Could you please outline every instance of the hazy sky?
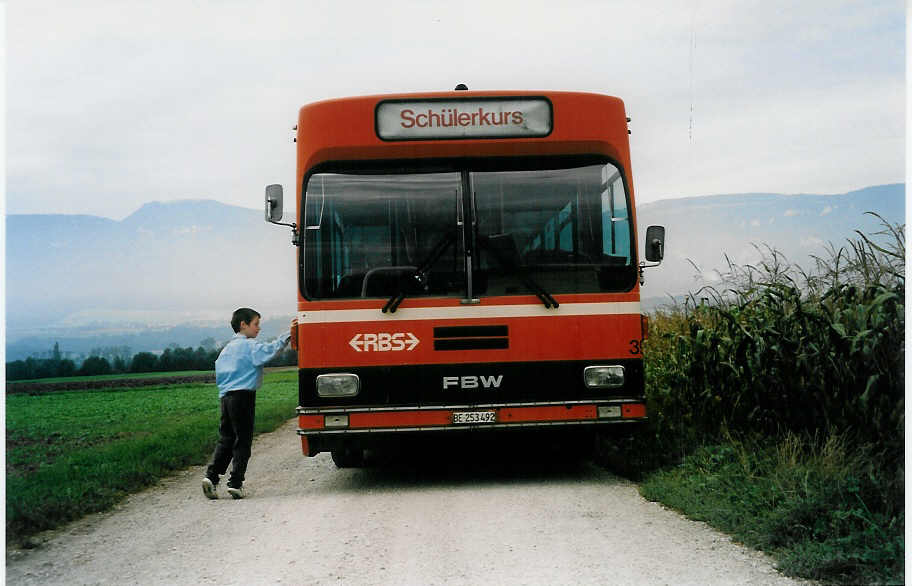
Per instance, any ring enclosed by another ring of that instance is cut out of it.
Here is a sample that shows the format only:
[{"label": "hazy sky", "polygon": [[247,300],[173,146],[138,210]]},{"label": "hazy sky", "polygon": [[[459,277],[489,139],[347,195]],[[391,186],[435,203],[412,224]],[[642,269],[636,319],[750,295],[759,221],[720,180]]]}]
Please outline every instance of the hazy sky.
[{"label": "hazy sky", "polygon": [[903,1],[794,0],[642,2],[598,1],[287,2],[27,1],[7,4],[6,213],[82,213],[121,219],[148,201],[207,198],[251,208],[260,208],[264,185],[278,181],[293,191],[294,161],[292,131],[300,105],[325,98],[402,91],[449,90],[462,81],[472,89],[582,90],[613,94],[625,100],[631,124],[633,175],[640,203],[679,196],[760,191],[830,193],[905,180],[905,9]]}]

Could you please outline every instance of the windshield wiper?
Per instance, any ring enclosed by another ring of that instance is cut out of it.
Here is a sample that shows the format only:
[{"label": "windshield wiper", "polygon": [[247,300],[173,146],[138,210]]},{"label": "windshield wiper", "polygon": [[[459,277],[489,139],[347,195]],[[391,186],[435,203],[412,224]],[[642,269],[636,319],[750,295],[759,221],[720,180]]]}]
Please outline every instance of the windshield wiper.
[{"label": "windshield wiper", "polygon": [[[521,268],[518,262],[518,254],[511,236],[507,235],[478,235],[476,244],[489,251],[494,258],[505,270],[505,274],[515,274],[523,284],[537,296],[546,308],[559,308],[559,302]],[[413,276],[420,288],[426,285],[428,271],[455,241],[455,233],[451,232],[444,237],[434,248],[428,256],[418,267]],[[384,313],[395,313],[399,306],[408,294],[400,284],[400,289],[388,300],[380,311]]]},{"label": "windshield wiper", "polygon": [[522,268],[519,262],[519,255],[511,234],[497,234],[495,235],[478,235],[476,241],[479,246],[489,251],[491,255],[504,269],[506,275],[515,274],[523,284],[539,298],[547,309],[559,307],[559,302],[555,299]]},{"label": "windshield wiper", "polygon": [[[416,281],[419,287],[424,288],[427,282],[427,274],[430,269],[444,253],[455,241],[455,233],[451,232],[435,245],[425,260],[420,263],[412,276]],[[381,310],[382,313],[395,313],[397,309],[407,295],[407,293],[402,286],[400,281],[399,290],[388,300]]]}]

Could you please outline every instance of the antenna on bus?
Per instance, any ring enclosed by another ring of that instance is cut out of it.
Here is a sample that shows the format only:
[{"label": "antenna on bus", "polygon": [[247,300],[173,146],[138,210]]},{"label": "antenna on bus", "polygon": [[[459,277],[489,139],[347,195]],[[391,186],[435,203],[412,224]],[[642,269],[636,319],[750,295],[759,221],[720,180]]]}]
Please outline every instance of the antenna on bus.
[{"label": "antenna on bus", "polygon": [[467,91],[468,89],[467,85],[462,83],[459,83],[454,89],[454,91]]}]

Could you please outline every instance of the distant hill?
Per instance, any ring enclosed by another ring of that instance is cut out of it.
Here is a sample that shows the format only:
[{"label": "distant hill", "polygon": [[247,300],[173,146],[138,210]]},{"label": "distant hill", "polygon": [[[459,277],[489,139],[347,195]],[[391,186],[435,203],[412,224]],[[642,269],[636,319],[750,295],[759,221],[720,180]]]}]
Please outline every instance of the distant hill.
[{"label": "distant hill", "polygon": [[[264,313],[264,335],[273,336],[283,329],[296,309],[295,251],[290,242],[290,229],[265,224],[261,211],[204,200],[188,200],[164,203],[150,202],[122,221],[82,215],[8,215],[6,244],[7,360],[13,360],[50,349],[58,339],[63,350],[81,352],[98,346],[129,345],[134,352],[164,348],[169,343],[194,346],[207,337],[223,342],[232,335],[227,323],[233,309],[250,305]],[[904,221],[905,185],[896,183],[835,195],[737,194],[664,200],[639,206],[638,217],[641,235],[649,224],[663,224],[667,230],[667,257],[661,267],[647,270],[643,296],[646,307],[695,287],[693,260],[711,278],[712,268],[724,268],[724,253],[740,264],[757,258],[751,243],[772,244],[796,261],[821,251],[825,242],[840,244],[857,229],[877,230],[877,220],[862,213],[874,210],[896,224]]]},{"label": "distant hill", "polygon": [[[151,324],[159,329],[184,326],[205,327],[213,323],[226,324],[234,308],[250,305],[267,315],[293,315],[296,310],[295,253],[289,229],[265,224],[261,211],[202,200],[148,203],[120,222],[91,216],[59,215],[11,215],[7,216],[6,283],[8,360],[22,354],[23,341],[31,348],[61,337],[138,336]],[[183,344],[197,344],[201,338],[195,332],[188,341],[171,340]]]},{"label": "distant hill", "polygon": [[[645,234],[645,227],[654,224],[666,225],[666,259],[660,267],[647,270],[641,297],[670,301],[670,297],[698,289],[701,283],[714,280],[713,269],[726,269],[725,254],[734,262],[742,265],[756,261],[759,255],[754,245],[769,245],[781,252],[792,262],[808,266],[811,254],[820,254],[828,242],[838,247],[845,244],[847,238],[855,237],[855,229],[871,234],[882,229],[880,221],[864,212],[876,212],[893,224],[902,224],[905,220],[905,184],[890,184],[833,195],[731,194],[664,200],[642,205],[638,207],[638,227],[640,234]],[[703,280],[694,268],[688,259],[701,268]]]}]

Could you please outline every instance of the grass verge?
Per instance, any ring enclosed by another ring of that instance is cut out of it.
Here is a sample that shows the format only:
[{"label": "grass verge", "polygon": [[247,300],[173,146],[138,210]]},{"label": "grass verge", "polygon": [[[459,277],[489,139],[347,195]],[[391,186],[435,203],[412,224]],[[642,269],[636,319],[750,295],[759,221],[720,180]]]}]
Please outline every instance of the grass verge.
[{"label": "grass verge", "polygon": [[746,545],[764,550],[773,555],[782,573],[837,584],[904,584],[904,512],[902,506],[903,478],[884,478],[881,471],[875,470],[870,446],[853,446],[846,436],[831,436],[825,439],[788,434],[777,443],[760,438],[738,439],[728,436],[722,444],[699,448],[685,458],[683,464],[646,475],[640,490],[647,499],[660,502],[694,519],[703,521],[730,534]]},{"label": "grass verge", "polygon": [[[175,470],[204,463],[216,445],[219,417],[217,388],[211,383],[109,390],[68,391],[42,395],[9,395],[6,399],[6,534],[8,543],[27,543],[27,538],[40,531],[53,528],[89,513],[106,510],[130,493],[143,489]],[[293,371],[267,373],[257,398],[255,433],[270,432],[293,416],[297,400],[297,372]]]}]

